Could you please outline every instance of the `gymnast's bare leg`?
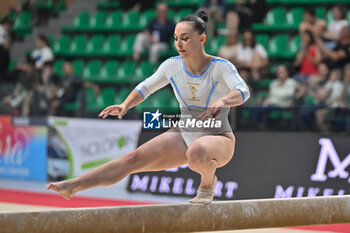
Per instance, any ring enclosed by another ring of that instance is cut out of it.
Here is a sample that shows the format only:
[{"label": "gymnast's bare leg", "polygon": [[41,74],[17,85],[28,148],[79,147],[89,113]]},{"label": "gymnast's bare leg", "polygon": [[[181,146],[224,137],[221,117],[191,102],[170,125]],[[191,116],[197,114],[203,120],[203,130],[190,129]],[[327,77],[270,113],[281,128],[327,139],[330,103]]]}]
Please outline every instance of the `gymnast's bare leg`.
[{"label": "gymnast's bare leg", "polygon": [[120,158],[102,165],[87,173],[75,178],[65,181],[57,182],[48,184],[46,188],[60,193],[64,198],[68,199],[72,198],[75,193],[84,190],[99,186],[106,186],[114,184],[118,182],[130,174],[134,173],[150,171],[159,171],[180,166],[187,163],[186,150],[186,146],[180,134],[175,129],[170,129],[170,130],[156,137],[145,143],[135,150],[126,154]]}]

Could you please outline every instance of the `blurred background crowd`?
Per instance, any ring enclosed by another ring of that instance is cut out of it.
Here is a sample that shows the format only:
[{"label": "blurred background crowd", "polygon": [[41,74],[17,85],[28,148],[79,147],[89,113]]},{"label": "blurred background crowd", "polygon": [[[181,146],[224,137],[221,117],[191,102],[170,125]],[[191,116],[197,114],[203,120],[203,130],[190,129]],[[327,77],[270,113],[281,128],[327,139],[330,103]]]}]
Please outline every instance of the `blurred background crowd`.
[{"label": "blurred background crowd", "polygon": [[[96,113],[108,105],[121,103],[136,84],[151,75],[166,58],[177,55],[173,42],[173,30],[178,20],[203,8],[209,15],[206,49],[207,53],[225,58],[234,64],[251,89],[252,97],[245,105],[231,110],[230,119],[233,128],[244,130],[275,130],[350,131],[350,0],[173,0],[157,1],[91,0],[21,0],[9,2],[8,6],[1,7],[0,42],[0,114],[10,114],[16,116],[63,116],[96,117]],[[141,118],[143,107],[179,107],[169,86],[149,98],[125,117],[129,119]]]}]

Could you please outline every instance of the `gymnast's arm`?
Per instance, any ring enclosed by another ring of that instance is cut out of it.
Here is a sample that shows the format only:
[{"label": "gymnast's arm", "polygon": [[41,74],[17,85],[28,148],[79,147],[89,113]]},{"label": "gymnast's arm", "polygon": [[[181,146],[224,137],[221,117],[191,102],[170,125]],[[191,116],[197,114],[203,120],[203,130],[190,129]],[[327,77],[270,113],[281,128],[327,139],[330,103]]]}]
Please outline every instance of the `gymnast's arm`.
[{"label": "gymnast's arm", "polygon": [[169,83],[169,81],[166,77],[165,73],[167,60],[160,65],[158,70],[151,76],[136,86],[122,103],[118,105],[113,105],[106,108],[99,114],[99,117],[105,118],[109,115],[119,116],[118,117],[120,120],[124,116],[129,109],[135,106],[140,103],[144,100],[151,94],[160,89]]},{"label": "gymnast's arm", "polygon": [[232,107],[241,105],[245,103],[250,97],[250,93],[249,88],[241,77],[236,69],[231,63],[227,62],[228,63],[224,63],[222,69],[219,69],[223,72],[221,73],[222,81],[228,86],[231,91],[227,94],[218,100],[213,104],[204,112],[197,117],[204,120],[210,117],[215,117],[218,115],[222,108],[227,107]]}]

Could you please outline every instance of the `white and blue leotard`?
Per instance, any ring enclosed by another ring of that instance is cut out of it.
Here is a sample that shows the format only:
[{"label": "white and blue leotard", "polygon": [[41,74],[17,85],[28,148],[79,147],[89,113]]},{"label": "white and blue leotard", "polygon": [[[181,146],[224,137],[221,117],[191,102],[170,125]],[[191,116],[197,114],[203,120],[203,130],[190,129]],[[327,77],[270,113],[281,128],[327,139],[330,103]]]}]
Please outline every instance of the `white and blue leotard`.
[{"label": "white and blue leotard", "polygon": [[[203,72],[199,75],[193,75],[187,71],[184,60],[179,56],[172,57],[163,62],[154,74],[136,86],[134,90],[138,91],[142,95],[143,101],[151,94],[170,83],[181,108],[181,115],[187,116],[190,115],[195,116],[206,110],[210,106],[222,97],[226,95],[233,90],[238,90],[242,95],[244,102],[248,100],[250,96],[249,88],[241,77],[233,64],[226,60],[218,57],[214,57]],[[203,130],[199,131],[198,129],[194,130],[189,128],[180,128],[182,136],[188,147],[193,141],[202,136],[207,135],[212,135],[221,134],[228,131],[232,132],[228,119],[229,108],[223,108],[215,118],[222,121],[222,126],[218,129]]]}]

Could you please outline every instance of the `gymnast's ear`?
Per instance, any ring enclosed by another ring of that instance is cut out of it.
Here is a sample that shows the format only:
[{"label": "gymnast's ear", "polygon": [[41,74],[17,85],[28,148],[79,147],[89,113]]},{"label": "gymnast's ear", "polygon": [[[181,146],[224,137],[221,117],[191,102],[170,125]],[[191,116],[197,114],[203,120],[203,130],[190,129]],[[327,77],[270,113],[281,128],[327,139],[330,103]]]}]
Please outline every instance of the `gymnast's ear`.
[{"label": "gymnast's ear", "polygon": [[200,37],[200,41],[203,45],[203,47],[206,43],[207,39],[207,35],[203,33]]}]

